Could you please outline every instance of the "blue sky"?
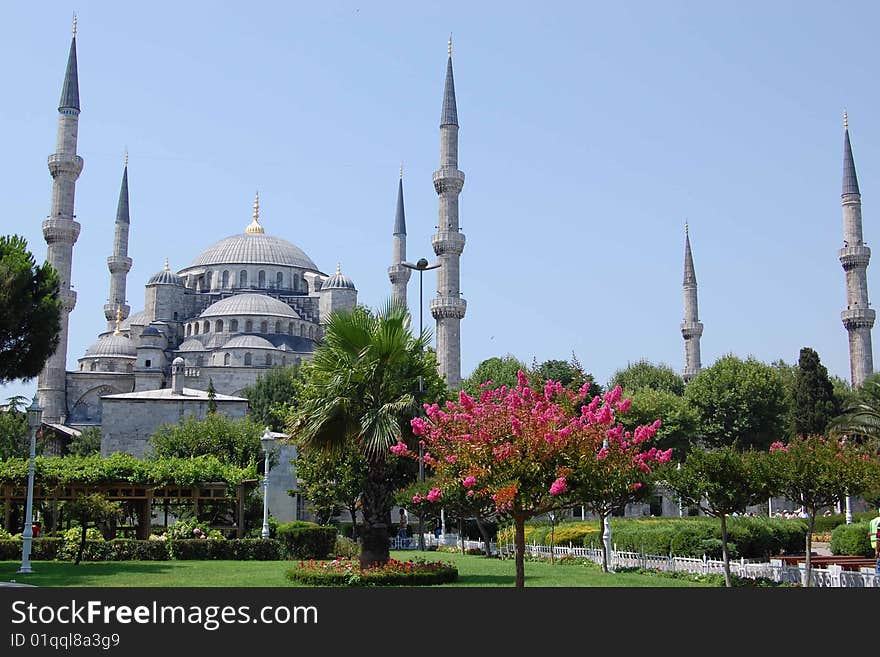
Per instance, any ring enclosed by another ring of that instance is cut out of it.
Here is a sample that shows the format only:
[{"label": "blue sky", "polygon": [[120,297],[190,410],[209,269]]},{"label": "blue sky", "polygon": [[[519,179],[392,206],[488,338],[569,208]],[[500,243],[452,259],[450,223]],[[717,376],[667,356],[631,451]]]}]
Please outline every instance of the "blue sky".
[{"label": "blue sky", "polygon": [[[143,284],[169,258],[173,269],[183,268],[212,242],[245,229],[259,188],[265,229],[298,244],[327,273],[339,262],[358,287],[360,301],[375,307],[391,293],[387,276],[399,162],[404,160],[409,258],[428,257],[438,209],[430,175],[439,162],[439,121],[448,34],[452,33],[460,131],[460,166],[467,178],[461,197],[461,226],[467,237],[460,284],[469,309],[462,325],[462,371],[467,375],[483,358],[511,353],[526,361],[576,356],[604,384],[617,368],[642,357],[683,368],[682,285],[684,222],[689,221],[699,288],[704,367],[726,353],[795,363],[801,346],[814,347],[832,374],[849,378],[847,336],[838,316],[845,303],[844,276],[836,255],[841,245],[842,111],[847,107],[863,202],[865,242],[880,232],[880,133],[876,35],[880,10],[875,3],[764,2],[480,3],[245,3],[13,3],[4,8],[2,134],[0,230],[24,235],[40,261],[46,256],[39,223],[49,212],[51,183],[45,158],[54,151],[58,104],[74,9],[79,16],[80,152],[86,164],[77,186],[76,212],[83,229],[74,250],[73,281],[79,300],[71,316],[68,364],[72,367],[103,326],[114,218],[125,146],[130,151],[131,231],[128,297],[134,311],[143,308]],[[869,295],[880,296],[879,261],[868,267]],[[4,387],[0,394],[34,394],[36,380]],[[417,314],[418,285],[410,280],[410,305]],[[435,287],[435,276],[425,276],[426,304]]]}]

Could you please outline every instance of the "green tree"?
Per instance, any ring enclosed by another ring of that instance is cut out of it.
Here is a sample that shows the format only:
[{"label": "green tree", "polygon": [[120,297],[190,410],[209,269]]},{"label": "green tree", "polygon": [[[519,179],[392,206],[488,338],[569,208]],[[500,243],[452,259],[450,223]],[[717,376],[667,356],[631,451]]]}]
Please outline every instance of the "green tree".
[{"label": "green tree", "polygon": [[318,449],[305,448],[298,450],[297,458],[293,462],[298,483],[298,493],[307,500],[321,525],[328,525],[333,517],[337,515],[344,509],[351,514],[353,526],[353,538],[357,537],[357,513],[358,503],[366,481],[367,471],[366,460],[361,452],[353,447],[336,452],[328,452]]},{"label": "green tree", "polygon": [[725,582],[727,587],[731,587],[728,540],[727,517],[736,512],[742,512],[747,507],[767,498],[769,489],[764,476],[765,470],[758,461],[764,454],[751,451],[742,453],[733,446],[726,446],[711,451],[700,448],[693,449],[679,468],[672,466],[666,468],[664,474],[667,485],[680,499],[684,506],[698,506],[705,514],[720,519]]},{"label": "green tree", "polygon": [[10,409],[0,412],[0,461],[15,456],[26,456],[29,452],[30,430],[28,426],[26,413]]},{"label": "green tree", "polygon": [[628,363],[627,367],[616,371],[608,384],[609,390],[619,385],[627,395],[646,388],[670,393],[681,396],[684,392],[684,381],[671,367],[665,364],[656,365],[645,359],[641,359],[633,363]]},{"label": "green tree", "polygon": [[75,456],[87,456],[100,453],[102,435],[100,429],[96,427],[91,427],[83,430],[80,435],[73,438],[68,445],[68,453]]},{"label": "green tree", "polygon": [[479,395],[483,383],[491,380],[493,389],[504,385],[510,388],[517,386],[517,371],[528,371],[526,364],[509,354],[503,357],[493,357],[482,361],[463,383],[463,389],[473,395]]},{"label": "green tree", "polygon": [[697,413],[699,434],[708,446],[718,446],[738,444],[741,448],[766,448],[783,434],[786,413],[785,392],[780,375],[775,368],[751,358],[744,360],[732,355],[728,355],[721,358],[690,381],[685,390],[685,397]]},{"label": "green tree", "polygon": [[568,389],[577,393],[584,383],[589,382],[590,386],[586,399],[591,400],[594,396],[602,394],[601,386],[595,383],[594,377],[585,371],[573,352],[571,362],[557,359],[551,359],[533,367],[529,373],[529,377],[535,386],[542,387],[549,380],[559,382]]},{"label": "green tree", "polygon": [[393,493],[396,487],[391,474],[394,469],[390,447],[404,437],[411,437],[408,421],[418,410],[419,379],[424,381],[424,400],[443,399],[447,389],[438,374],[433,356],[425,351],[429,338],[428,332],[415,338],[410,329],[410,315],[404,305],[389,303],[376,314],[363,307],[331,314],[327,324],[324,339],[304,368],[306,380],[299,408],[293,415],[288,426],[303,448],[337,452],[353,445],[366,458],[367,476],[361,499],[364,528],[360,560],[363,567],[387,563],[389,556],[389,528]]},{"label": "green tree", "polygon": [[109,521],[121,515],[121,506],[119,502],[110,502],[102,493],[94,493],[87,495],[80,495],[76,500],[65,505],[65,511],[71,518],[75,518],[79,522],[81,529],[81,538],[75,564],[79,564],[82,558],[87,538],[87,530],[90,526],[95,526],[103,522]]},{"label": "green tree", "polygon": [[632,402],[628,413],[618,415],[619,420],[626,430],[633,431],[639,426],[653,423],[655,419],[660,418],[661,424],[651,444],[661,449],[673,449],[673,458],[680,460],[690,449],[697,434],[698,415],[685,398],[668,391],[645,387],[634,392],[626,394]]},{"label": "green tree", "polygon": [[210,414],[203,420],[198,420],[189,415],[177,424],[165,425],[159,428],[150,441],[153,455],[159,457],[181,457],[185,458],[206,455],[213,455],[228,464],[243,468],[253,464],[262,463],[263,453],[260,440],[264,427],[258,424],[248,417],[236,419],[232,419],[220,414]]},{"label": "green tree", "polygon": [[37,266],[24,238],[15,236],[0,236],[0,332],[0,384],[21,378],[28,379],[37,375],[58,344],[62,304],[59,295],[59,281],[57,273],[48,263]]},{"label": "green tree", "polygon": [[285,420],[296,407],[303,381],[301,369],[297,364],[292,366],[271,368],[257,378],[255,383],[244,390],[243,394],[249,401],[249,414],[259,425],[268,426],[275,431],[284,431]]},{"label": "green tree", "polygon": [[811,348],[805,347],[800,350],[799,360],[793,384],[792,407],[793,434],[802,436],[816,434],[824,434],[829,422],[841,412],[835,398],[833,385],[828,376],[827,369],[820,362],[818,354]]}]

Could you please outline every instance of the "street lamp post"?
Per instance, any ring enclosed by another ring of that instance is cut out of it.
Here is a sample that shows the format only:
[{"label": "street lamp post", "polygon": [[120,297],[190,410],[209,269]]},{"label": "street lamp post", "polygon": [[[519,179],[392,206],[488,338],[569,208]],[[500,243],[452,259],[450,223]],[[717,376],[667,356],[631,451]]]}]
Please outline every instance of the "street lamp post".
[{"label": "street lamp post", "polygon": [[[429,265],[428,260],[424,258],[420,258],[415,265],[408,262],[402,262],[401,265],[419,273],[419,332],[420,338],[423,334],[423,273],[426,271],[439,268],[440,264]],[[418,518],[418,539],[419,549],[423,551],[425,549],[423,515],[420,511]],[[419,442],[419,481],[423,483],[425,480],[424,463],[424,449],[421,439]],[[423,402],[424,384],[423,377],[419,376],[419,403]]]},{"label": "street lamp post", "polygon": [[27,420],[30,431],[30,446],[25,523],[23,534],[22,553],[22,562],[18,573],[32,573],[30,558],[32,548],[33,532],[32,518],[33,510],[34,480],[36,441],[36,435],[41,423],[43,410],[39,404],[35,393],[32,403],[27,410]]},{"label": "street lamp post", "polygon": [[270,427],[266,427],[260,440],[265,454],[264,475],[263,523],[262,527],[261,536],[264,539],[269,538],[270,533],[268,519],[268,498],[269,476],[269,457],[271,449],[274,443],[274,439],[269,428]]}]

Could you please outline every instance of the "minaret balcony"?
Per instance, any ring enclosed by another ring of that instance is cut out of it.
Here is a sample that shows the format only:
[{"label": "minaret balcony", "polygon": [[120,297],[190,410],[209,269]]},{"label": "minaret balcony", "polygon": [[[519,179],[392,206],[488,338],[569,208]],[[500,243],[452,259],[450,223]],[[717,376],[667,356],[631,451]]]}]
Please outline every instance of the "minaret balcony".
[{"label": "minaret balcony", "polygon": [[72,174],[77,178],[80,174],[84,165],[84,161],[80,156],[66,154],[56,153],[48,156],[48,168],[53,178],[61,174]]},{"label": "minaret balcony", "polygon": [[68,289],[59,289],[59,296],[62,302],[62,306],[65,312],[70,313],[76,305],[77,294],[74,290]]},{"label": "minaret balcony", "polygon": [[133,261],[130,257],[124,256],[109,256],[107,259],[109,271],[113,274],[120,273],[128,273],[131,269]]},{"label": "minaret balcony", "polygon": [[839,259],[845,271],[848,271],[855,268],[867,268],[870,259],[871,251],[869,247],[862,245],[856,246],[847,246],[839,250]]},{"label": "minaret balcony", "polygon": [[445,166],[433,172],[433,182],[435,187],[436,193],[440,194],[444,192],[451,191],[457,194],[461,191],[466,175],[455,167]]},{"label": "minaret balcony", "polygon": [[466,240],[465,235],[458,231],[440,231],[431,236],[432,246],[436,255],[459,255],[463,252]]},{"label": "minaret balcony", "polygon": [[67,243],[71,244],[75,243],[80,233],[81,225],[77,222],[69,219],[61,218],[47,218],[42,223],[42,227],[44,238],[47,244],[60,243]]},{"label": "minaret balcony", "polygon": [[685,339],[690,339],[694,337],[700,337],[703,332],[703,324],[700,322],[693,322],[683,321],[681,324],[681,333]]},{"label": "minaret balcony", "polygon": [[412,273],[410,269],[400,264],[394,264],[388,268],[388,273],[390,280],[393,284],[402,283],[408,283]]},{"label": "minaret balcony", "polygon": [[462,319],[465,315],[467,305],[465,300],[459,297],[436,297],[430,301],[431,314],[435,319],[448,318]]},{"label": "minaret balcony", "polygon": [[841,312],[841,319],[844,325],[847,330],[859,328],[872,328],[874,324],[876,315],[875,310],[868,308],[854,308],[845,310]]}]

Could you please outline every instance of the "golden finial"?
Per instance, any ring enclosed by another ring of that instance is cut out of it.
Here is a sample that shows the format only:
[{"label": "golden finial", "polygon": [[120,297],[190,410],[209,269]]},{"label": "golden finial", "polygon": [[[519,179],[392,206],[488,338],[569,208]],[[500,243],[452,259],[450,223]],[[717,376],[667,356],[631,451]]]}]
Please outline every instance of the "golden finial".
[{"label": "golden finial", "polygon": [[128,167],[129,156],[128,151],[126,146],[124,153],[124,167]]},{"label": "golden finial", "polygon": [[451,32],[449,37],[448,44],[448,55],[451,59],[452,55],[452,35]]},{"label": "golden finial", "polygon": [[848,116],[847,111],[848,110],[844,109],[844,126],[845,130],[848,130]]},{"label": "golden finial", "polygon": [[77,33],[77,16],[75,12],[73,14],[73,24],[72,33],[74,38],[76,37]]},{"label": "golden finial", "polygon": [[264,230],[259,221],[259,193],[257,190],[253,206],[253,218],[251,224],[246,229],[246,234],[263,234]]},{"label": "golden finial", "polygon": [[164,271],[170,271],[169,262],[168,258],[166,256],[164,267]]},{"label": "golden finial", "polygon": [[117,303],[116,321],[116,325],[114,335],[121,335],[120,326],[122,319],[122,313],[121,306]]},{"label": "golden finial", "polygon": [[402,180],[403,174],[403,161],[402,160],[400,164],[399,175]]},{"label": "golden finial", "polygon": [[341,264],[339,261],[337,262],[336,275],[340,275],[341,273]]}]

